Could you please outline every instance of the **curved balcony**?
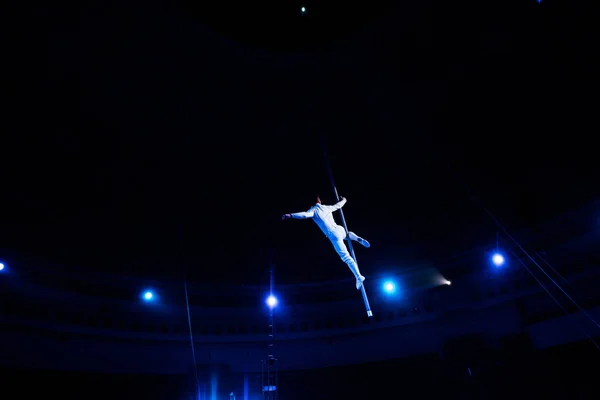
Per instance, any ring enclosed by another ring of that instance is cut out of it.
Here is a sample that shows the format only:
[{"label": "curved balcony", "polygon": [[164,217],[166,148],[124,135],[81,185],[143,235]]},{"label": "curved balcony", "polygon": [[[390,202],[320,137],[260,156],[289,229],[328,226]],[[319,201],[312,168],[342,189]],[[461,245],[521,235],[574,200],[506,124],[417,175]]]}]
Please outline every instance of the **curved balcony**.
[{"label": "curved balcony", "polygon": [[[470,274],[458,275],[451,285],[415,285],[394,299],[378,294],[375,289],[383,283],[375,277],[369,280],[374,318],[365,318],[362,302],[350,280],[309,284],[281,285],[277,287],[280,303],[275,314],[277,349],[282,358],[281,368],[303,368],[338,362],[331,351],[335,346],[339,359],[341,349],[352,343],[377,349],[373,341],[384,341],[389,346],[360,356],[382,359],[435,350],[445,338],[474,330],[485,331],[497,320],[503,320],[504,328],[496,331],[505,334],[535,326],[546,320],[559,317],[562,311],[553,304],[538,283],[520,267],[517,259],[512,261],[502,273],[492,273],[469,265]],[[28,359],[35,364],[58,362],[68,363],[59,356],[47,357],[47,348],[53,345],[103,349],[104,353],[132,357],[132,351],[142,360],[135,364],[135,370],[180,370],[189,356],[189,334],[182,282],[154,282],[107,275],[84,275],[23,267],[18,273],[4,274],[0,280],[0,319],[5,343],[13,344],[2,361],[9,364],[25,362],[16,349],[25,353],[39,350]],[[266,308],[264,302],[267,287],[191,284],[189,288],[194,339],[198,346],[198,362],[219,360],[242,369],[242,363],[256,363],[264,354],[267,326]],[[579,298],[590,298],[582,307],[591,309],[599,305],[595,289],[600,282],[600,268],[589,268],[594,254],[594,237],[585,235],[565,243],[560,250],[576,249],[578,258],[570,257],[568,282]],[[140,292],[149,286],[159,295],[156,303],[145,303],[139,299]],[[95,352],[86,356],[105,369],[115,366]],[[150,361],[139,355],[147,351],[157,356]],[[410,281],[410,272],[398,278]]]}]

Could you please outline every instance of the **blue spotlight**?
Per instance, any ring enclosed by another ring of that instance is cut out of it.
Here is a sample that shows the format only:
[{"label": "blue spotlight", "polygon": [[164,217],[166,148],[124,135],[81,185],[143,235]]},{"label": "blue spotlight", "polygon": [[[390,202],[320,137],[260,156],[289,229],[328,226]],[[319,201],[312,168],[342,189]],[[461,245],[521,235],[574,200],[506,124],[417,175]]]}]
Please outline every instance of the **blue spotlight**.
[{"label": "blue spotlight", "polygon": [[266,300],[266,304],[270,307],[268,308],[274,308],[278,303],[278,302],[277,298],[273,295],[269,295]]},{"label": "blue spotlight", "polygon": [[3,271],[5,269],[5,265],[4,264],[0,262],[0,271]]},{"label": "blue spotlight", "polygon": [[492,261],[495,266],[498,267],[502,266],[505,262],[505,259],[503,255],[499,253],[494,253],[492,257]]},{"label": "blue spotlight", "polygon": [[383,285],[383,290],[388,294],[393,294],[395,293],[397,289],[396,284],[392,281],[385,281]]},{"label": "blue spotlight", "polygon": [[155,300],[156,297],[154,293],[150,290],[146,290],[141,294],[141,298],[146,302],[150,302]]}]

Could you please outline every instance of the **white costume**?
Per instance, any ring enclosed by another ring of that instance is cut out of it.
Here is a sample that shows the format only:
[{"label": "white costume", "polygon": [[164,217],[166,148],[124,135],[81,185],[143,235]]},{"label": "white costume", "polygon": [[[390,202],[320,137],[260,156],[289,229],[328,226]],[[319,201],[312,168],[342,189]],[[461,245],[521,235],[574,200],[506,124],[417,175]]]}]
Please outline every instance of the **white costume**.
[{"label": "white costume", "polygon": [[[349,253],[344,242],[346,238],[346,232],[343,226],[337,225],[333,217],[332,213],[344,206],[346,200],[345,198],[334,205],[329,206],[318,203],[311,207],[308,211],[290,214],[293,219],[305,219],[312,218],[313,220],[330,240],[339,256],[349,267],[356,279],[356,286],[358,290],[365,279],[360,273],[358,266]],[[352,232],[348,232],[348,237],[352,240],[359,242],[366,247],[371,246],[366,240],[358,236]]]}]

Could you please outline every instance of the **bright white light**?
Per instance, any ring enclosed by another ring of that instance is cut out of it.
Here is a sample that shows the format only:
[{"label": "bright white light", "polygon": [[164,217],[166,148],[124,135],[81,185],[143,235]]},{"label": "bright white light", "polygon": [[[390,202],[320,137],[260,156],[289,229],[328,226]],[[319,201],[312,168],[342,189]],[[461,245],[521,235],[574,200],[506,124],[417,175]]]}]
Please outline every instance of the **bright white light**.
[{"label": "bright white light", "polygon": [[303,6],[301,9],[301,13],[302,11],[304,13],[306,10],[305,6],[304,8]]},{"label": "bright white light", "polygon": [[153,293],[149,291],[144,293],[144,299],[147,300],[151,300],[153,297]]},{"label": "bright white light", "polygon": [[0,270],[1,272],[4,268],[5,267],[3,263],[0,263]]},{"label": "bright white light", "polygon": [[277,300],[275,296],[271,295],[267,298],[266,302],[269,307],[272,308],[276,306],[278,301]]},{"label": "bright white light", "polygon": [[499,266],[503,265],[505,261],[504,257],[501,254],[497,253],[495,254],[494,254],[492,258],[492,263],[493,261],[494,265]]},{"label": "bright white light", "polygon": [[448,285],[451,285],[451,281],[446,281],[447,286]]},{"label": "bright white light", "polygon": [[385,292],[386,292],[389,294],[394,293],[396,289],[396,286],[394,282],[388,281],[384,283],[383,287]]}]

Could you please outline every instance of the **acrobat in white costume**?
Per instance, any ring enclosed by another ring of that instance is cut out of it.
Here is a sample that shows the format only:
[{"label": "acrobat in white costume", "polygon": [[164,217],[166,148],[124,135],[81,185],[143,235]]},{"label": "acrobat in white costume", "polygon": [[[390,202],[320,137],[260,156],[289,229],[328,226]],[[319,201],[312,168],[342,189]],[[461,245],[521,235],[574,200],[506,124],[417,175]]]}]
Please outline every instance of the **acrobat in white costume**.
[{"label": "acrobat in white costume", "polygon": [[[339,256],[348,266],[356,279],[356,288],[360,289],[365,278],[361,275],[357,264],[349,253],[345,244],[346,234],[344,227],[337,225],[333,217],[332,213],[345,205],[346,200],[343,196],[340,201],[334,205],[322,205],[318,196],[317,203],[307,211],[290,214],[284,214],[282,219],[305,219],[312,218],[313,220],[330,240]],[[356,241],[367,248],[371,246],[368,241],[349,231],[348,236],[350,240]]]}]

